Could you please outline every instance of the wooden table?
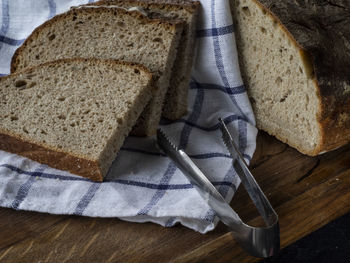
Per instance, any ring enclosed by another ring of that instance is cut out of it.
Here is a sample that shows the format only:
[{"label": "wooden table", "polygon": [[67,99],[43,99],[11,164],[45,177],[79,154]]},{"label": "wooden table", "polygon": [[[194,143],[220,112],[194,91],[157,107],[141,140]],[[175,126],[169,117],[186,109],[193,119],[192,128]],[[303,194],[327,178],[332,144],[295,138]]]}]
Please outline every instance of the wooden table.
[{"label": "wooden table", "polygon": [[[235,242],[234,239],[223,224],[219,224],[215,230],[205,235],[200,234],[181,226],[170,228],[165,228],[150,223],[142,224],[125,222],[117,219],[101,219],[72,216],[61,216],[19,211],[0,208],[0,262],[136,262],[193,262],[197,261],[206,262],[252,262],[258,260],[248,256]],[[264,133],[258,135],[258,146],[251,165],[253,173],[279,215],[281,231],[281,242],[282,248],[286,246],[342,215],[350,211],[350,144],[333,152],[316,157],[307,157]],[[240,187],[231,203],[232,207],[240,214],[242,218],[252,224],[259,224],[259,218],[243,187]]]}]

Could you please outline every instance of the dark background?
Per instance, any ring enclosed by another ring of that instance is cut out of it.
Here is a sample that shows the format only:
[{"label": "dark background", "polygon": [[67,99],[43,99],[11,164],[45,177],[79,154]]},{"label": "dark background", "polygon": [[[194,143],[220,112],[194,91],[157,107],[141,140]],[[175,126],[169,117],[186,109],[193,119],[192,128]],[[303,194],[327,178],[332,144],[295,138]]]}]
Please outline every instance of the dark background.
[{"label": "dark background", "polygon": [[350,213],[349,213],[341,217],[291,245],[285,248],[275,257],[263,260],[260,263],[299,263],[313,262],[324,263],[328,262],[333,263],[350,263]]}]

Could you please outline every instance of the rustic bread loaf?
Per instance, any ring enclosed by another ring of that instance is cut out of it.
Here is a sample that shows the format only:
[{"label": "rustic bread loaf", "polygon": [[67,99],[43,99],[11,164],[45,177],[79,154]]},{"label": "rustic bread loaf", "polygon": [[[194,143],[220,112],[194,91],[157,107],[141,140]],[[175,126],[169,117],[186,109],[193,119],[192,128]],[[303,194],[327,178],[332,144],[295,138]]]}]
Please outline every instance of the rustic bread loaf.
[{"label": "rustic bread loaf", "polygon": [[160,118],[165,95],[168,87],[172,68],[176,55],[177,47],[182,31],[182,23],[149,18],[136,11],[129,12],[123,9],[112,7],[93,7],[75,8],[63,14],[56,16],[36,29],[16,52],[12,60],[12,72],[48,61],[60,58],[79,57],[92,57],[108,59],[116,59],[144,64],[155,74],[157,90],[134,128],[134,134],[141,135],[150,135],[155,134]]},{"label": "rustic bread loaf", "polygon": [[24,71],[0,78],[0,149],[6,151],[18,154],[62,170],[66,170],[93,180],[102,181],[123,142],[151,97],[154,90],[152,83],[152,76],[149,70],[142,66],[125,62],[120,62],[112,60],[84,59],[64,59],[29,68]]},{"label": "rustic bread loaf", "polygon": [[147,13],[153,18],[158,18],[179,19],[185,22],[182,36],[178,48],[176,59],[173,67],[168,90],[165,100],[163,110],[163,116],[169,119],[175,120],[183,116],[187,110],[187,98],[190,79],[190,75],[194,57],[195,35],[196,24],[199,8],[199,2],[197,1],[179,4],[172,3],[168,3],[164,0],[103,0],[95,3],[94,5],[114,5],[126,8],[139,7]]},{"label": "rustic bread loaf", "polygon": [[313,0],[309,1],[279,0],[231,0],[242,74],[246,84],[256,118],[257,126],[302,152],[309,155],[315,155],[332,150],[345,144],[350,141],[350,11],[350,1],[335,1]]}]

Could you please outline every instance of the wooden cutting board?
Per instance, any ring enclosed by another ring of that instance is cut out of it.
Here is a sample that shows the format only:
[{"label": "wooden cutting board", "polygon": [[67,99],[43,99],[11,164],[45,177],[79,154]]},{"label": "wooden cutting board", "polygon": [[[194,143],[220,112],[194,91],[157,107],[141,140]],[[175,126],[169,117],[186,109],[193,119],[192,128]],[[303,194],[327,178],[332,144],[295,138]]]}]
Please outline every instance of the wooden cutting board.
[{"label": "wooden cutting board", "polygon": [[[0,262],[153,262],[253,262],[258,260],[248,256],[235,242],[233,237],[221,222],[215,230],[205,235],[200,234],[181,226],[166,228],[150,223],[142,224],[126,222],[116,219],[89,218],[74,216],[58,216],[0,208]],[[284,247],[350,211],[350,145],[317,157],[304,156],[293,149],[264,133],[259,133],[257,149],[251,164],[253,174],[279,215],[281,231],[281,245]],[[254,225],[260,224],[260,220],[243,187],[240,187],[231,203],[232,207],[240,214],[243,219]]]}]

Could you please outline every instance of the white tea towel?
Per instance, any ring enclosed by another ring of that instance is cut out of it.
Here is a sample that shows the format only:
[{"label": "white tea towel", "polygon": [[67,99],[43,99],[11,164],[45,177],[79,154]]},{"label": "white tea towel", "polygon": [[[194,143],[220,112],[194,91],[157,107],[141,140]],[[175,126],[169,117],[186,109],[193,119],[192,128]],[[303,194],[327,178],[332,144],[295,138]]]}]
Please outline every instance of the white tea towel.
[{"label": "white tea towel", "polygon": [[[155,137],[149,138],[128,137],[125,142],[109,173],[103,183],[96,183],[64,171],[57,170],[16,155],[0,151],[0,206],[16,209],[46,212],[54,214],[69,214],[98,217],[115,217],[125,220],[139,222],[154,222],[168,227],[178,223],[203,233],[213,229],[218,221],[215,215],[180,171],[156,146]],[[189,106],[187,116],[174,122],[162,120],[161,126],[173,141],[187,152],[229,202],[241,182],[232,167],[232,161],[222,142],[218,121],[218,116],[223,118],[235,136],[240,149],[249,163],[256,146],[256,132],[254,118],[239,71],[233,25],[228,0],[202,0],[194,68],[192,74],[192,79],[189,89]],[[12,55],[34,28],[58,13],[67,11],[70,7],[89,2],[82,0],[0,0],[0,73],[4,75],[8,74]]]}]

